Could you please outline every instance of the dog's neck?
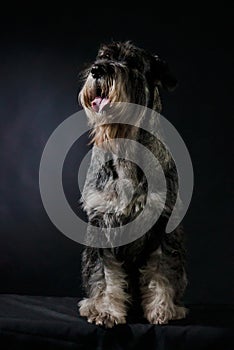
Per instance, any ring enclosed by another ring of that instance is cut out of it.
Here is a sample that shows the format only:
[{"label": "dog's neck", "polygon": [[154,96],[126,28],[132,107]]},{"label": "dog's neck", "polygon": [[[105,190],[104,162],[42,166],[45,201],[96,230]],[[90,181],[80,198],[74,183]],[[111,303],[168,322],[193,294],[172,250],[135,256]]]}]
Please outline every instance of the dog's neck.
[{"label": "dog's neck", "polygon": [[97,126],[93,129],[92,134],[93,137],[91,142],[98,146],[102,144],[104,141],[107,145],[109,141],[119,138],[136,140],[137,139],[138,129],[137,127],[129,125],[114,123],[110,124],[105,124],[98,126]]}]

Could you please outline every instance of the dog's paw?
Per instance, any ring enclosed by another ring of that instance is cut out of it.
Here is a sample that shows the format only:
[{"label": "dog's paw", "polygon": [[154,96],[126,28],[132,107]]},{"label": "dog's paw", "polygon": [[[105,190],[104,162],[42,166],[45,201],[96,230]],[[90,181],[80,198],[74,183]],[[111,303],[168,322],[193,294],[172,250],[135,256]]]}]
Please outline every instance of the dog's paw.
[{"label": "dog's paw", "polygon": [[184,307],[180,306],[175,306],[175,312],[174,312],[172,320],[177,320],[185,318],[188,312],[188,309]]},{"label": "dog's paw", "polygon": [[187,313],[187,309],[183,307],[179,306],[173,305],[173,307],[166,307],[160,306],[156,308],[153,310],[148,310],[145,314],[145,316],[149,322],[149,323],[154,324],[166,324],[171,320],[176,320],[185,318]]},{"label": "dog's paw", "polygon": [[90,298],[86,298],[78,303],[80,315],[87,318],[88,323],[93,323],[100,326],[104,326],[107,328],[112,328],[114,325],[127,323],[126,322],[125,315],[119,310],[114,310],[112,304],[112,310],[105,310],[105,307],[103,306],[94,299]]},{"label": "dog's paw", "polygon": [[126,323],[126,321],[125,317],[121,317],[113,314],[107,311],[107,312],[104,311],[97,316],[94,321],[96,325],[101,325],[106,327],[107,328],[111,328],[116,325],[118,324],[122,324]]},{"label": "dog's paw", "polygon": [[93,322],[92,320],[98,315],[98,311],[97,311],[95,306],[95,302],[93,299],[89,298],[84,298],[86,299],[81,300],[78,304],[80,316],[85,317],[87,317],[89,322]]}]

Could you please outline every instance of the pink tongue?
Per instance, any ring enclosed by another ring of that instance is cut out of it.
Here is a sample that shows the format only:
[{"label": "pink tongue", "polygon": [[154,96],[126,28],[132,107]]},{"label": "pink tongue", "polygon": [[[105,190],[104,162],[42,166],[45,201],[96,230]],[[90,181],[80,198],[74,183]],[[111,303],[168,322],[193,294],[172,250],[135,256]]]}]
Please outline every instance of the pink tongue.
[{"label": "pink tongue", "polygon": [[109,99],[107,98],[95,97],[95,98],[92,102],[91,104],[93,109],[94,109],[95,112],[99,112],[102,111],[103,108],[109,103]]}]

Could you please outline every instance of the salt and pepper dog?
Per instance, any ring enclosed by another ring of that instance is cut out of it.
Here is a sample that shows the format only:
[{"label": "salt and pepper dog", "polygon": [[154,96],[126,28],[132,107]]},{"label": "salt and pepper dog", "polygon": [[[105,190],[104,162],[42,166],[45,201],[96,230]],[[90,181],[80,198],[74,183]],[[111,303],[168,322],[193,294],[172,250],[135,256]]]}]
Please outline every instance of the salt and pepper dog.
[{"label": "salt and pepper dog", "polygon": [[[87,246],[83,249],[82,262],[82,277],[86,297],[78,303],[80,315],[86,317],[89,322],[110,328],[117,324],[125,324],[131,311],[139,311],[150,324],[164,324],[171,320],[185,318],[186,310],[182,303],[182,299],[187,283],[185,268],[185,250],[183,229],[180,225],[172,233],[166,233],[165,228],[173,209],[178,191],[178,178],[175,164],[169,152],[160,140],[142,129],[140,119],[136,121],[135,127],[126,123],[110,123],[109,117],[112,106],[127,103],[141,106],[161,114],[162,108],[160,89],[173,90],[177,83],[165,61],[128,41],[129,42],[113,42],[101,46],[96,59],[83,73],[83,85],[79,95],[80,102],[86,113],[92,130],[93,153],[82,195],[83,207],[88,217]],[[159,160],[165,176],[167,188],[166,200],[156,223],[139,238],[127,244],[105,248],[94,246],[92,228],[100,229],[99,235],[108,235],[108,228],[120,227],[135,219],[144,208],[147,196],[150,203],[149,218],[156,213],[162,202],[158,193],[148,193],[146,178],[142,170],[135,164],[127,159],[116,156],[114,140],[127,138],[141,144],[152,152]],[[125,181],[131,181],[134,194],[125,206],[118,198],[118,194],[126,190]],[[105,152],[113,156],[107,159],[99,154],[102,145]],[[144,122],[151,122],[150,118]]]}]

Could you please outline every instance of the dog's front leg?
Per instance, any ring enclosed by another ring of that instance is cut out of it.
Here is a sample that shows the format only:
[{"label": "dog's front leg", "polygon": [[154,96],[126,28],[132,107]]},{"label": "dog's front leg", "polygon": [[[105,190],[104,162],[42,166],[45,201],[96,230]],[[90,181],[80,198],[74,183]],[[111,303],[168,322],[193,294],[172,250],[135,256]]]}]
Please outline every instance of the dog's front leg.
[{"label": "dog's front leg", "polygon": [[88,322],[103,326],[110,328],[117,324],[121,324],[126,323],[127,303],[129,301],[129,297],[125,290],[127,285],[126,275],[122,267],[122,263],[117,260],[110,250],[104,248],[101,255],[99,254],[98,249],[86,247],[83,253],[83,281],[88,297],[82,300],[79,304],[80,315],[87,317]]},{"label": "dog's front leg", "polygon": [[179,260],[175,257],[173,263],[173,258],[167,258],[162,252],[160,246],[156,251],[152,253],[145,267],[141,271],[141,282],[142,304],[145,318],[152,324],[164,324],[171,320],[185,318],[187,310],[182,306],[177,304],[178,301],[176,296],[182,293],[186,285],[186,278],[182,268],[180,274]]}]

